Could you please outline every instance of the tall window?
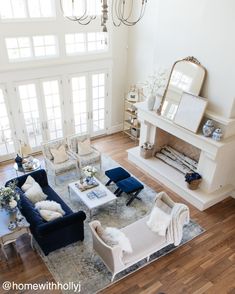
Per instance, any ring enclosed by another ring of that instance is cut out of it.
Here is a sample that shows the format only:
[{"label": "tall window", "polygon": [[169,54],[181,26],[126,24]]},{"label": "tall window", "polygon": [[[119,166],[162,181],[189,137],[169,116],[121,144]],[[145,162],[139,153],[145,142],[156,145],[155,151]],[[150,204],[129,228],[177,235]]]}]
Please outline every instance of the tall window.
[{"label": "tall window", "polygon": [[58,80],[54,80],[50,81],[46,81],[42,83],[43,86],[44,98],[46,109],[47,119],[46,128],[48,131],[48,135],[49,139],[54,139],[63,137],[62,118],[61,106],[59,89],[59,85]]},{"label": "tall window", "polygon": [[38,104],[38,99],[37,97],[35,84],[31,83],[31,84],[22,85],[18,86],[18,91],[22,106],[22,111],[24,118],[27,133],[30,146],[35,147],[40,146],[41,142],[43,141],[42,138],[40,119],[39,115]]},{"label": "tall window", "polygon": [[46,18],[55,17],[55,11],[54,0],[0,0],[0,16],[2,20],[20,19],[35,18]]},{"label": "tall window", "polygon": [[4,96],[3,91],[0,87],[0,155],[2,156],[10,154],[15,152],[14,143],[12,137],[12,133],[9,120],[8,114],[6,106]]},{"label": "tall window", "polygon": [[72,88],[73,109],[74,115],[74,119],[75,133],[78,134],[82,134],[87,132],[87,104],[86,83],[86,77],[84,76],[79,76],[81,77],[76,77],[72,78],[71,82]]},{"label": "tall window", "polygon": [[86,43],[85,34],[81,33],[76,33],[74,34],[67,34],[65,35],[65,39],[66,51],[67,55],[72,55],[76,54],[83,53],[86,51]]},{"label": "tall window", "polygon": [[93,114],[93,131],[95,132],[102,131],[105,127],[105,75],[104,73],[100,73],[98,74],[93,74],[92,77],[92,94]]},{"label": "tall window", "polygon": [[57,50],[58,52],[57,40],[55,36],[53,35],[48,35],[44,36],[35,36],[33,37],[33,41],[34,53],[35,57],[36,57],[57,56],[58,54]]},{"label": "tall window", "polygon": [[6,38],[6,46],[9,60],[13,60],[28,59],[32,58],[32,54],[31,41],[29,37],[20,37],[16,38]]}]

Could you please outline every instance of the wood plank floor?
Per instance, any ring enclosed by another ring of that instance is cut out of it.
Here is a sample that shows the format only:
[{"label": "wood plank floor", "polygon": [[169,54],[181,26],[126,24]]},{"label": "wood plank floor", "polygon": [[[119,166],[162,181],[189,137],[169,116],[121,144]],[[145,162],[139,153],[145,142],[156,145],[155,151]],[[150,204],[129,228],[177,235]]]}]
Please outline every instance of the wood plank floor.
[{"label": "wood plank floor", "polygon": [[[180,293],[197,294],[203,293],[220,294],[235,294],[235,199],[229,198],[202,213],[190,205],[191,218],[193,219],[206,229],[205,233],[171,253],[146,267],[118,282],[103,291],[102,294],[136,294],[140,293],[147,294],[155,294],[159,293],[174,294]],[[7,263],[2,259],[0,262],[0,288],[3,281],[7,280],[24,283],[29,282],[38,282],[43,283],[47,281],[53,281],[53,279],[39,256],[29,247],[27,236],[20,239],[17,245],[20,256],[18,259],[15,252],[10,246],[6,249],[9,256],[9,262]],[[109,155],[115,160],[129,170],[138,178],[156,191],[166,190],[174,200],[184,202],[179,196],[162,185],[132,164],[128,162],[126,150],[134,146],[133,142],[121,133],[94,140],[95,145],[100,151]],[[11,177],[15,176],[15,172],[12,169],[12,163],[0,165],[0,184],[2,184]],[[4,293],[1,288],[0,293]]]}]

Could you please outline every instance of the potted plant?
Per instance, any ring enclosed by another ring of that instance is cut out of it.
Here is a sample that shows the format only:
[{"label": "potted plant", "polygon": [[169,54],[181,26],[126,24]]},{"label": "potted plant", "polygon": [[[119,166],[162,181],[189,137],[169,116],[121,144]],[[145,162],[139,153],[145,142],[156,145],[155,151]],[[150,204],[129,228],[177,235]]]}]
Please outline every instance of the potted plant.
[{"label": "potted plant", "polygon": [[202,179],[201,175],[195,172],[190,172],[192,173],[187,173],[185,176],[185,180],[187,183],[189,189],[194,190],[198,189],[199,186],[202,180]]}]

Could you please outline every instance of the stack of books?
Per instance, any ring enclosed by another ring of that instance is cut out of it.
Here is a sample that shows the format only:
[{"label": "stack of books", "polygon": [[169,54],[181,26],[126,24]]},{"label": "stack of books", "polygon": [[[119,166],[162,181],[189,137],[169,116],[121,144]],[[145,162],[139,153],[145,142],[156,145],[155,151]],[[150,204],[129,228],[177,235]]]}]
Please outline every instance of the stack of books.
[{"label": "stack of books", "polygon": [[88,193],[87,194],[88,198],[92,200],[93,199],[98,198],[98,199],[106,196],[106,194],[107,196],[106,191],[100,189],[96,189]]}]

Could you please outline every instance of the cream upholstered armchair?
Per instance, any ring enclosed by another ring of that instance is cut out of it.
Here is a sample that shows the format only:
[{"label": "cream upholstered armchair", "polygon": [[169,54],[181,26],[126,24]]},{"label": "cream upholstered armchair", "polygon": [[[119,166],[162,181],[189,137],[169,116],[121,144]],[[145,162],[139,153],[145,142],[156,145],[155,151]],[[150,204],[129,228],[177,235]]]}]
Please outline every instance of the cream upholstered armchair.
[{"label": "cream upholstered armchair", "polygon": [[112,274],[112,282],[114,279],[116,274],[117,274],[138,262],[146,258],[148,263],[151,255],[170,244],[179,245],[183,236],[183,226],[189,222],[189,210],[187,206],[183,204],[173,202],[165,192],[161,192],[157,196],[154,207],[158,206],[161,209],[166,206],[171,220],[164,235],[160,235],[156,232],[152,231],[147,224],[150,214],[149,214],[129,225],[119,230],[123,232],[130,242],[132,247],[132,253],[123,252],[121,247],[119,244],[111,246],[111,245],[105,242],[104,238],[98,234],[98,226],[101,226],[100,222],[96,220],[89,223],[92,235],[94,251],[100,256],[106,266]]},{"label": "cream upholstered armchair", "polygon": [[[67,138],[70,155],[71,153],[77,160],[79,168],[82,168],[88,165],[99,165],[100,170],[101,168],[101,155],[100,153],[94,146],[90,145],[90,137],[86,135],[83,136],[79,135],[74,135]],[[81,154],[81,148],[79,147],[82,147],[83,151]],[[86,152],[83,150],[87,148]],[[86,145],[85,147],[83,146]]]},{"label": "cream upholstered armchair", "polygon": [[[54,179],[56,185],[57,182],[56,180],[58,175],[66,173],[72,170],[76,170],[77,174],[79,175],[77,163],[77,160],[69,153],[68,146],[66,140],[67,139],[56,139],[58,140],[53,140],[46,142],[42,143],[42,151],[44,156],[46,171],[51,171],[54,175]],[[57,150],[62,147],[63,145],[64,147],[66,155],[66,159],[61,161],[63,162],[56,163],[55,161],[51,150],[55,149]]]}]

